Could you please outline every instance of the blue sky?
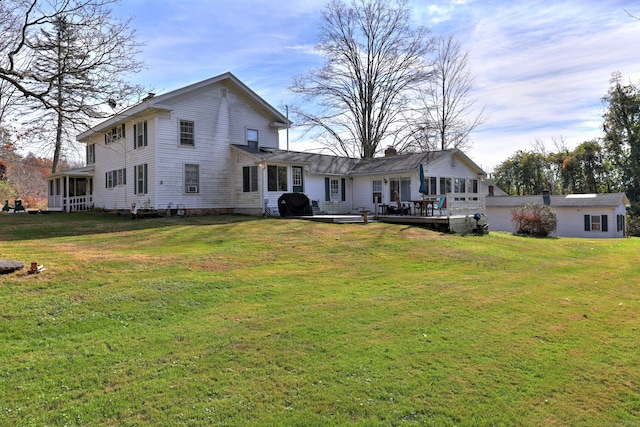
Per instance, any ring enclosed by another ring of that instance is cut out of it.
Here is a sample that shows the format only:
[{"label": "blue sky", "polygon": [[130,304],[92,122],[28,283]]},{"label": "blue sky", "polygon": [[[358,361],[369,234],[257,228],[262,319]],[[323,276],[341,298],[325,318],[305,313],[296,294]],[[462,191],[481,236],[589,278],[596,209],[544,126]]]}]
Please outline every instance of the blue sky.
[{"label": "blue sky", "polygon": [[[467,154],[488,172],[519,149],[529,150],[535,140],[541,140],[553,151],[553,140],[563,139],[570,148],[586,140],[601,136],[602,96],[606,94],[612,72],[619,70],[627,81],[640,82],[640,21],[632,19],[626,11],[640,18],[640,1],[588,0],[553,1],[409,0],[414,24],[428,26],[434,35],[454,35],[464,49],[470,51],[470,70],[475,75],[477,107],[484,107],[489,119],[471,135],[473,146]],[[293,97],[287,90],[293,77],[321,64],[322,60],[314,51],[320,14],[329,0],[182,0],[178,1],[124,0],[116,13],[133,16],[132,26],[137,30],[139,39],[147,43],[142,53],[147,68],[135,77],[136,82],[152,86],[158,94],[228,71],[232,72],[271,104],[279,108],[293,101]],[[317,147],[310,141],[301,139],[292,131],[290,141],[290,149],[301,151]]]}]

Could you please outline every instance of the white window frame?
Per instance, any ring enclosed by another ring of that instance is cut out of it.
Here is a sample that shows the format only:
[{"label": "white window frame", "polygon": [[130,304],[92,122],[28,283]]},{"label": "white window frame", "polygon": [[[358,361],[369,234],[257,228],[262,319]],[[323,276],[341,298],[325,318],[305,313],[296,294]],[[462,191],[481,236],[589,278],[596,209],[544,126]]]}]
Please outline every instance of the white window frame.
[{"label": "white window frame", "polygon": [[258,192],[258,166],[243,166],[243,192]]},{"label": "white window frame", "polygon": [[86,149],[86,164],[88,165],[95,164],[95,143],[91,144],[87,144]]},{"label": "white window frame", "polygon": [[[184,193],[190,194],[199,193],[200,188],[199,183],[199,164],[189,163],[185,163],[183,168],[184,174]],[[189,176],[190,174],[193,174],[196,178]],[[194,170],[188,171],[189,168],[194,168]]]},{"label": "white window frame", "polygon": [[121,124],[112,128],[105,133],[105,145],[113,143],[118,142],[125,139],[125,124]]},{"label": "white window frame", "polygon": [[400,201],[409,201],[411,198],[411,178],[407,177],[395,177],[390,179],[389,192],[390,202],[397,202],[395,195],[396,190],[397,191],[400,199]]},{"label": "white window frame", "polygon": [[251,148],[258,149],[259,145],[259,131],[256,129],[247,128],[246,131],[247,146]]},{"label": "white window frame", "polygon": [[134,124],[134,149],[138,149],[144,147],[148,145],[148,141],[147,128],[148,128],[146,120]]},{"label": "white window frame", "polygon": [[[178,142],[179,146],[184,147],[195,147],[195,121],[191,120],[183,119],[178,120]],[[186,130],[183,130],[183,125],[191,127],[190,131]]]},{"label": "white window frame", "polygon": [[293,167],[292,172],[292,186],[297,187],[301,187],[303,184],[302,172],[302,168]]},{"label": "white window frame", "polygon": [[[267,187],[268,191],[273,192],[288,192],[288,167],[285,166],[269,165],[267,167]],[[272,177],[272,173],[275,169],[275,177]]]},{"label": "white window frame", "polygon": [[383,202],[382,197],[383,199],[383,183],[382,179],[378,179],[380,180],[373,180],[372,183],[372,202],[375,203],[376,201],[376,196],[378,204]]},{"label": "white window frame", "polygon": [[338,179],[336,178],[331,178],[330,181],[330,188],[331,200],[339,200],[340,190],[339,192],[340,187],[340,183]]},{"label": "white window frame", "polygon": [[140,164],[135,166],[134,167],[134,175],[135,181],[134,194],[147,194],[148,188],[148,168],[147,164]]}]

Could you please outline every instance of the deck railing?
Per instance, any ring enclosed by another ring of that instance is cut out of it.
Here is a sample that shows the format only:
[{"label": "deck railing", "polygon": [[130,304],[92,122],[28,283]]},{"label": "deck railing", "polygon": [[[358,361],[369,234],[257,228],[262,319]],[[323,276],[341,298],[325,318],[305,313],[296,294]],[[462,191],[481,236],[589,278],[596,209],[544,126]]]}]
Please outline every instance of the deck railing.
[{"label": "deck railing", "polygon": [[483,215],[486,213],[485,196],[484,194],[474,193],[446,193],[447,203],[446,215],[450,217],[453,216],[472,216],[476,213],[479,213]]}]

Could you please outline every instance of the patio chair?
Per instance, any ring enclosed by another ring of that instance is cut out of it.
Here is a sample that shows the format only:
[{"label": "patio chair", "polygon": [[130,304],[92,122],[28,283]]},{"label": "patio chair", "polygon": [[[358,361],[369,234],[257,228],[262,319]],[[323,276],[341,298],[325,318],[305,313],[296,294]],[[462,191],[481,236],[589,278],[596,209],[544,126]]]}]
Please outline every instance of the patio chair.
[{"label": "patio chair", "polygon": [[26,210],[22,204],[22,201],[18,199],[17,198],[14,202],[14,213],[19,212],[17,211],[22,211],[26,212]]},{"label": "patio chair", "polygon": [[13,206],[10,206],[7,199],[6,201],[5,199],[5,203],[2,209],[3,212],[8,212],[13,209]]},{"label": "patio chair", "polygon": [[441,216],[443,213],[443,211],[445,211],[447,206],[446,203],[446,196],[442,196],[440,199],[436,208],[439,212]]}]

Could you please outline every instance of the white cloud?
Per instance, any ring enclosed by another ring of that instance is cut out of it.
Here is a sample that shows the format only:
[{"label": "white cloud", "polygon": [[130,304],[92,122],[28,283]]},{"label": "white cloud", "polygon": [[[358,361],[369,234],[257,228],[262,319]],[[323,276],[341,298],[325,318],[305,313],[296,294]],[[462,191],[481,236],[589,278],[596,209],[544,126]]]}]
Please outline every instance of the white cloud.
[{"label": "white cloud", "polygon": [[[640,22],[631,18],[623,9],[640,16],[640,1],[608,0],[516,1],[500,0],[411,0],[413,23],[432,27],[433,34],[453,34],[470,53],[470,68],[476,79],[478,107],[485,106],[490,119],[472,135],[475,145],[470,154],[477,163],[489,169],[504,160],[518,149],[527,149],[536,138],[547,141],[562,136],[573,145],[601,135],[601,98],[607,92],[611,72],[618,71],[633,81],[640,81],[640,59],[636,51],[640,38]],[[136,18],[133,23],[142,38],[149,42],[144,54],[148,68],[137,79],[168,90],[230,70],[275,106],[287,103],[291,96],[286,90],[293,76],[320,64],[321,59],[313,48],[317,40],[317,23],[328,0],[303,0],[289,3],[276,0],[240,0],[161,2],[146,0],[128,0],[127,5]]]},{"label": "white cloud", "polygon": [[494,166],[504,160],[518,149],[529,149],[532,141],[538,139],[550,142],[553,137],[564,136],[572,146],[601,135],[602,111],[600,100],[607,92],[611,72],[618,70],[635,81],[639,79],[640,61],[634,51],[640,36],[640,22],[634,21],[619,7],[609,2],[573,2],[548,4],[527,2],[503,3],[489,2],[464,13],[451,17],[452,21],[445,28],[461,28],[457,20],[461,15],[474,17],[460,33],[456,33],[464,48],[470,50],[470,65],[478,86],[476,93],[481,103],[485,104],[490,117],[487,123],[473,134],[475,145],[471,155],[479,164]]}]

